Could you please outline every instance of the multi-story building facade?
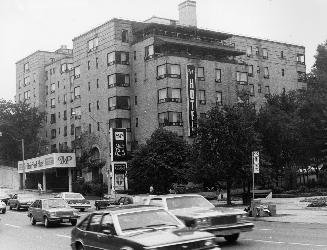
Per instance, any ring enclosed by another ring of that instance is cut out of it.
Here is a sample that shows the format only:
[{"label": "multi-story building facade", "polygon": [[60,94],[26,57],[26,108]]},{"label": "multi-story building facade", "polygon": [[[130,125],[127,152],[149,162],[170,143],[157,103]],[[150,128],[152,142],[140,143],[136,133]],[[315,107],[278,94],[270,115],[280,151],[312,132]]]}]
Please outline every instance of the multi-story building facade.
[{"label": "multi-story building facade", "polygon": [[[35,53],[17,63],[17,96],[22,95],[27,90],[19,88],[19,81],[23,82],[26,73],[22,73],[26,63],[35,68],[40,76],[35,101],[47,114],[44,136],[48,139],[51,151],[74,147],[74,141],[83,131],[98,136],[98,141],[91,143],[97,152],[97,158],[109,159],[109,128],[127,128],[129,152],[137,144],[144,143],[158,126],[175,132],[188,141],[192,141],[192,132],[198,118],[204,115],[214,105],[232,104],[249,101],[258,109],[264,104],[266,94],[274,94],[305,87],[305,48],[301,46],[218,32],[196,28],[196,2],[187,0],[179,5],[179,21],[153,17],[143,22],[113,19],[73,39],[73,54],[63,56],[57,52],[42,52],[42,58],[34,59]],[[92,178],[94,172],[87,177]],[[195,74],[189,74],[193,69]],[[50,57],[54,59],[49,63]]]}]

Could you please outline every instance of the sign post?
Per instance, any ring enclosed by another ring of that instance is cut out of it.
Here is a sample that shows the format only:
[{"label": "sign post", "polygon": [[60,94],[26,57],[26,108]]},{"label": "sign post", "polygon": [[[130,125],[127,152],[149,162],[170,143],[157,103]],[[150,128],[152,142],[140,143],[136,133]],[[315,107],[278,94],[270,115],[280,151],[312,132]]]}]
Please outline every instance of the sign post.
[{"label": "sign post", "polygon": [[254,193],[255,187],[254,174],[259,173],[259,151],[253,151],[252,154],[252,169],[253,185],[252,192],[253,196],[252,194],[253,201],[254,203]]}]

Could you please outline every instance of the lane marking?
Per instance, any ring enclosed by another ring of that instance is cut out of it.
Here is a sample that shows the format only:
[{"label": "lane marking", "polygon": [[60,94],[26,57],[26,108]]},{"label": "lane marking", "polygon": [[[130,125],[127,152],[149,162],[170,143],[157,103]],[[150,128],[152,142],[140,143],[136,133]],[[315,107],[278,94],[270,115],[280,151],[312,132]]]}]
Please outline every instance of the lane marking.
[{"label": "lane marking", "polygon": [[4,225],[16,228],[21,228],[21,226],[14,225],[10,224],[6,224]]},{"label": "lane marking", "polygon": [[260,228],[262,229],[259,228],[258,230],[265,231],[269,231],[273,229]]},{"label": "lane marking", "polygon": [[266,243],[279,244],[283,244],[296,245],[303,246],[320,247],[327,247],[327,245],[323,245],[306,243],[288,242],[276,241],[260,240],[252,239],[241,239],[243,240],[259,242]]},{"label": "lane marking", "polygon": [[57,237],[61,237],[70,238],[72,237],[67,235],[56,234]]}]

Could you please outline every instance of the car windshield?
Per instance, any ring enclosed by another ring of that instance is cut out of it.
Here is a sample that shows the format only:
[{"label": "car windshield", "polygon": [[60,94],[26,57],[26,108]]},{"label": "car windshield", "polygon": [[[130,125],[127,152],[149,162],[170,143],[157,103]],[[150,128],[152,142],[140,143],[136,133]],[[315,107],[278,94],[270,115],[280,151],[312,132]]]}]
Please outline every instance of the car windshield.
[{"label": "car windshield", "polygon": [[66,195],[65,193],[65,198],[68,199],[84,199],[84,197],[79,193],[67,193]]},{"label": "car windshield", "polygon": [[212,204],[202,196],[182,196],[180,197],[175,197],[167,198],[167,206],[169,210],[177,209],[190,208],[194,207],[207,208],[212,208],[215,206]]},{"label": "car windshield", "polygon": [[21,199],[35,199],[35,197],[33,195],[29,194],[18,194],[18,196],[17,197]]},{"label": "car windshield", "polygon": [[62,208],[69,207],[69,206],[65,200],[61,199],[48,199],[50,200],[45,200],[44,203],[44,207],[47,208]]},{"label": "car windshield", "polygon": [[162,209],[158,210],[154,210],[140,211],[129,213],[122,214],[118,215],[118,220],[120,227],[123,232],[140,229],[150,229],[158,227],[163,227],[167,226],[172,227],[180,227],[181,225],[179,221],[176,218],[166,211]]}]

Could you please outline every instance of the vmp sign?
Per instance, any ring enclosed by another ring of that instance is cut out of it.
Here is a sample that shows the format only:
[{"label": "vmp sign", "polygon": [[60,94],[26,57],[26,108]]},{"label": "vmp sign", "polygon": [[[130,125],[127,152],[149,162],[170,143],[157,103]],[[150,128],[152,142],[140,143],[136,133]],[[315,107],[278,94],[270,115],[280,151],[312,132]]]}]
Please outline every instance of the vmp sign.
[{"label": "vmp sign", "polygon": [[196,135],[197,119],[197,112],[196,107],[197,109],[196,100],[196,90],[195,81],[196,77],[195,70],[195,66],[193,65],[187,65],[187,72],[186,76],[187,84],[187,97],[188,103],[187,101],[188,121],[188,125],[189,129],[188,133],[190,137],[194,136]]}]

